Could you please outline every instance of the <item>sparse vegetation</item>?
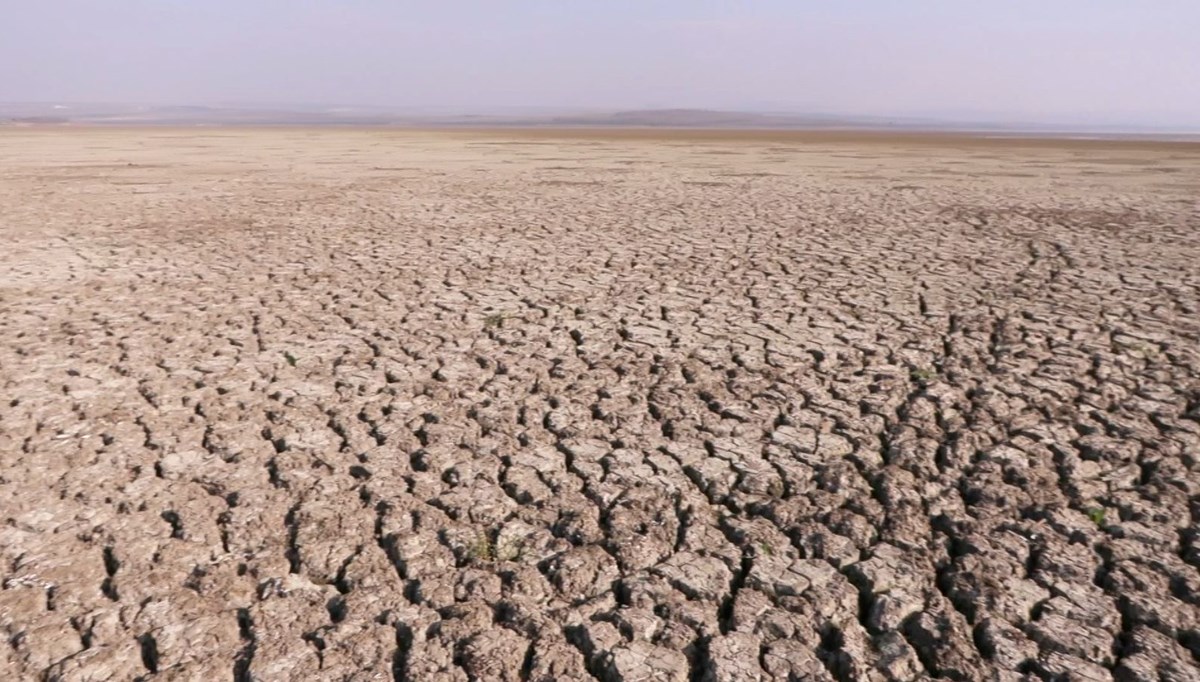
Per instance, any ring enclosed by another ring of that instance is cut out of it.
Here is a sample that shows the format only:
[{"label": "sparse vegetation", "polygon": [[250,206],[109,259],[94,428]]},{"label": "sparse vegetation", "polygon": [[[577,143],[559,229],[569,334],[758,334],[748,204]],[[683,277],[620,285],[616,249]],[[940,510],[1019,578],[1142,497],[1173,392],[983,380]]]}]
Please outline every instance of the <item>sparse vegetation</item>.
[{"label": "sparse vegetation", "polygon": [[518,541],[502,541],[490,532],[485,531],[478,534],[466,549],[468,558],[479,563],[489,563],[519,560],[523,550],[522,543]]},{"label": "sparse vegetation", "polygon": [[1157,358],[1160,354],[1160,350],[1158,347],[1148,343],[1138,343],[1128,347],[1142,357],[1142,359],[1153,360]]},{"label": "sparse vegetation", "polygon": [[1100,507],[1089,508],[1087,512],[1088,518],[1099,528],[1103,528],[1106,522],[1106,509]]},{"label": "sparse vegetation", "polygon": [[910,378],[915,382],[924,384],[933,380],[938,376],[937,372],[931,369],[921,368],[915,368],[910,373]]},{"label": "sparse vegetation", "polygon": [[495,561],[497,556],[496,545],[486,532],[478,535],[473,543],[468,548],[468,556],[472,559],[479,562],[489,563]]},{"label": "sparse vegetation", "polygon": [[283,351],[283,356],[290,366],[295,367],[297,364],[297,359],[294,355],[287,351]]},{"label": "sparse vegetation", "polygon": [[502,327],[506,316],[502,313],[499,312],[490,314],[483,319],[484,329],[494,329]]}]

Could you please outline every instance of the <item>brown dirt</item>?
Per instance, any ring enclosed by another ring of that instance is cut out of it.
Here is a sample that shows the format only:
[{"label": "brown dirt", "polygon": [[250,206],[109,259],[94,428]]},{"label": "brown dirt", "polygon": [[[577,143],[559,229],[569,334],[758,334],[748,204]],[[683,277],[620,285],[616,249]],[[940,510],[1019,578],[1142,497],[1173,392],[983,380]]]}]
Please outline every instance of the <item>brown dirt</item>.
[{"label": "brown dirt", "polygon": [[1200,150],[1186,145],[827,138],[476,131],[0,130],[0,631],[0,678],[64,680],[919,680],[1197,680],[1200,635]]}]

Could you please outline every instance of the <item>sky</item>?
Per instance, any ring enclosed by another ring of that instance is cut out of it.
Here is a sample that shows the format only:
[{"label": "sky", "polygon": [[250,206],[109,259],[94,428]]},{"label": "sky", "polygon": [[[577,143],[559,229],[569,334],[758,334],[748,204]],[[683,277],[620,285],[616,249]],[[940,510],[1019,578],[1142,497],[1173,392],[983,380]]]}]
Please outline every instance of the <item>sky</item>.
[{"label": "sky", "polygon": [[516,107],[572,109],[705,108],[894,116],[927,116],[1004,121],[1200,125],[1200,0],[447,0],[415,2],[400,0],[0,0],[0,102],[97,102],[194,105],[241,104],[410,107],[481,113]]}]

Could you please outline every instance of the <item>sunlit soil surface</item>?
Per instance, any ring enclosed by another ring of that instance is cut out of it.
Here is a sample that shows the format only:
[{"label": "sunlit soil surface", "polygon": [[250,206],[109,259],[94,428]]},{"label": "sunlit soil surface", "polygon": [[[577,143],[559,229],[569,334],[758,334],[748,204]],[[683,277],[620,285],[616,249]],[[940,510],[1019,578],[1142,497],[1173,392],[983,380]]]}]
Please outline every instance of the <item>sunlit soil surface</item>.
[{"label": "sunlit soil surface", "polygon": [[7,680],[919,680],[1195,680],[1200,643],[1200,147],[1160,143],[1064,142],[850,134],[506,131],[196,130],[0,130],[0,678]]}]

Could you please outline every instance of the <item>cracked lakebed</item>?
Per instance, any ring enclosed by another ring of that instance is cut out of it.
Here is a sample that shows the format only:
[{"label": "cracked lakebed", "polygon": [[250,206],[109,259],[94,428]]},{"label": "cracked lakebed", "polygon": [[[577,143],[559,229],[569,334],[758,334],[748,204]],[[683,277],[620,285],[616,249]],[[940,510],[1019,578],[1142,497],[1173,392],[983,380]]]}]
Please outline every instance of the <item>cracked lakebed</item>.
[{"label": "cracked lakebed", "polygon": [[974,680],[1196,680],[1200,657],[1200,149],[1191,145],[788,135],[731,135],[301,130],[7,130],[0,131],[0,416],[0,678],[60,680]]}]

